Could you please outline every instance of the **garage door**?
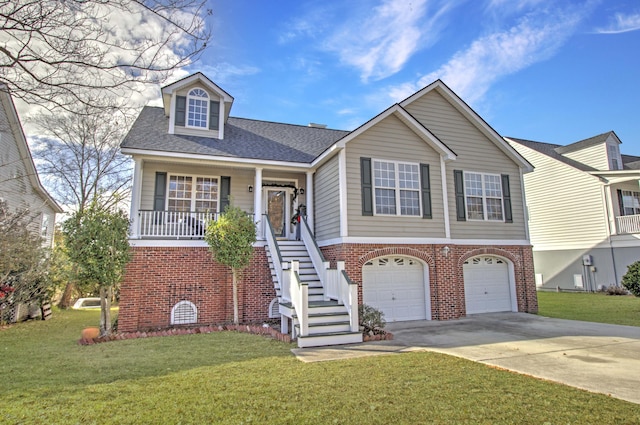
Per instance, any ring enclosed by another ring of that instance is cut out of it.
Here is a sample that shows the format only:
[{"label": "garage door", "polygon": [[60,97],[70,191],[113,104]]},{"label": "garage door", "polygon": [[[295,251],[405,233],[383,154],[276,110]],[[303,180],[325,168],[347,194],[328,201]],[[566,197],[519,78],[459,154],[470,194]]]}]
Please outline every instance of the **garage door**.
[{"label": "garage door", "polygon": [[471,258],[465,262],[463,266],[466,308],[466,314],[512,311],[508,266],[505,260],[495,257],[487,256]]},{"label": "garage door", "polygon": [[424,283],[428,281],[428,269],[423,267],[422,263],[412,258],[395,256],[376,258],[368,262],[363,267],[363,302],[384,312],[386,322],[430,319],[430,299]]}]

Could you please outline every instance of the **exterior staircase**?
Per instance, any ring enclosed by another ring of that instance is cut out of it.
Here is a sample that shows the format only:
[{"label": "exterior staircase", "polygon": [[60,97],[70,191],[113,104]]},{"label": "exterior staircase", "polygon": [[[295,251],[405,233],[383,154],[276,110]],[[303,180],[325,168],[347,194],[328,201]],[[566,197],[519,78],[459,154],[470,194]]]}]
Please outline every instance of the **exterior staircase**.
[{"label": "exterior staircase", "polygon": [[277,240],[276,242],[283,263],[299,262],[298,274],[301,284],[308,286],[308,331],[306,335],[302,335],[299,319],[293,303],[283,300],[281,284],[275,271],[274,260],[271,250],[267,246],[267,255],[279,304],[279,309],[283,321],[290,317],[292,324],[291,335],[297,339],[299,348],[354,343],[362,342],[362,334],[358,331],[352,331],[349,313],[345,306],[327,296],[325,289],[311,259],[304,242],[300,241]]}]

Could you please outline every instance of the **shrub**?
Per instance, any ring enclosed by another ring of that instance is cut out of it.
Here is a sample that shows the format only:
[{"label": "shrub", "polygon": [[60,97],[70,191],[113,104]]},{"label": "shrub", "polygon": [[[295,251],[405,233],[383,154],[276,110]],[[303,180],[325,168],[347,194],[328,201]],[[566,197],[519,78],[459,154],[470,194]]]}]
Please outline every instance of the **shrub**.
[{"label": "shrub", "polygon": [[621,284],[630,292],[637,297],[640,297],[640,261],[637,261],[628,266],[627,273],[623,276]]},{"label": "shrub", "polygon": [[359,325],[363,327],[363,332],[366,334],[377,334],[384,333],[383,329],[386,323],[383,312],[371,306],[365,304],[359,305]]},{"label": "shrub", "polygon": [[605,288],[604,288],[603,292],[607,295],[628,295],[629,293],[624,287],[614,286],[616,285],[612,285]]}]

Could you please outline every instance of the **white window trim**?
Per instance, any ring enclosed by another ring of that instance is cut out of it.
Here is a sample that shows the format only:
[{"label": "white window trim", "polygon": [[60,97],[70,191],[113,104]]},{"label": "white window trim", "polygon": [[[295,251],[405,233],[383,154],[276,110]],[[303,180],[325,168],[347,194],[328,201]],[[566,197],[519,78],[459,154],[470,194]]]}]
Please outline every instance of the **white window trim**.
[{"label": "white window trim", "polygon": [[607,152],[608,163],[611,170],[621,170],[623,169],[620,149],[618,144],[612,143],[608,143],[606,148]]},{"label": "white window trim", "polygon": [[221,176],[204,175],[200,175],[178,174],[169,173],[167,181],[165,197],[165,211],[168,211],[170,184],[172,177],[191,177],[192,179],[191,197],[190,200],[191,203],[190,212],[195,212],[196,199],[196,184],[197,178],[202,178],[217,179],[218,183],[217,204],[217,211],[213,211],[213,213],[220,213],[220,208]]},{"label": "white window trim", "polygon": [[[631,190],[627,190],[623,189],[621,190],[622,194],[622,198],[623,202],[621,215],[623,216],[628,215],[639,215],[635,213],[635,211],[631,214],[626,214],[626,209],[628,208],[637,209],[633,206],[627,207],[625,204],[625,196],[635,198],[640,198],[640,192]],[[629,193],[632,195],[625,195],[625,193]]]},{"label": "white window trim", "polygon": [[[505,222],[504,199],[504,191],[502,185],[502,178],[500,174],[487,173],[474,171],[465,171],[463,173],[463,185],[465,201],[464,203],[465,207],[465,212],[467,221],[488,222]],[[466,178],[467,174],[478,174],[482,176],[482,191],[483,213],[483,219],[474,219],[470,218],[467,199],[469,196],[478,198],[474,195],[472,196],[467,194]],[[484,176],[492,176],[497,177],[500,183],[501,194],[500,198],[493,196],[486,196],[485,181]],[[502,209],[502,219],[498,220],[488,218],[487,203],[487,198],[494,199],[500,199]]]},{"label": "white window trim", "polygon": [[[185,127],[194,129],[203,130],[209,130],[209,123],[211,100],[211,96],[208,91],[201,87],[197,86],[191,88],[187,94],[186,98],[185,113]],[[207,109],[205,115],[205,125],[204,127],[189,125],[189,115],[190,99],[195,99],[200,100],[204,99],[203,97],[193,96],[191,94],[193,91],[199,89],[205,92],[207,96],[206,107]]]},{"label": "white window trim", "polygon": [[[372,158],[371,171],[372,184],[373,212],[374,216],[389,217],[395,217],[418,218],[422,217],[422,190],[420,178],[420,164],[411,162],[379,159]],[[387,189],[391,189],[388,187],[380,186],[376,186],[375,181],[375,162],[382,163],[393,163],[395,167],[394,169],[395,179],[395,187],[392,189],[395,190],[395,200],[396,214],[391,214],[377,213],[376,195],[375,194],[376,188]],[[399,183],[399,176],[398,165],[400,164],[418,166],[418,189],[401,189]],[[401,190],[414,191],[418,192],[418,200],[419,212],[415,215],[401,214],[400,193]]]}]

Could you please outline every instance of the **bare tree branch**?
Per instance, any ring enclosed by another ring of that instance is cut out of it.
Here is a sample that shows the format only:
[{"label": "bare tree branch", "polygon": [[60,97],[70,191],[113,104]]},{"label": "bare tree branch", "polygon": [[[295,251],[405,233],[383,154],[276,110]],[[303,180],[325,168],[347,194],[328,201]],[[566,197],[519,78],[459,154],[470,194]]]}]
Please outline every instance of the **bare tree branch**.
[{"label": "bare tree branch", "polygon": [[12,95],[28,103],[71,110],[78,104],[102,107],[122,107],[120,96],[126,91],[141,90],[147,83],[157,84],[165,81],[172,71],[193,62],[205,49],[211,36],[204,22],[210,11],[205,9],[206,0],[0,0],[0,81]]}]

